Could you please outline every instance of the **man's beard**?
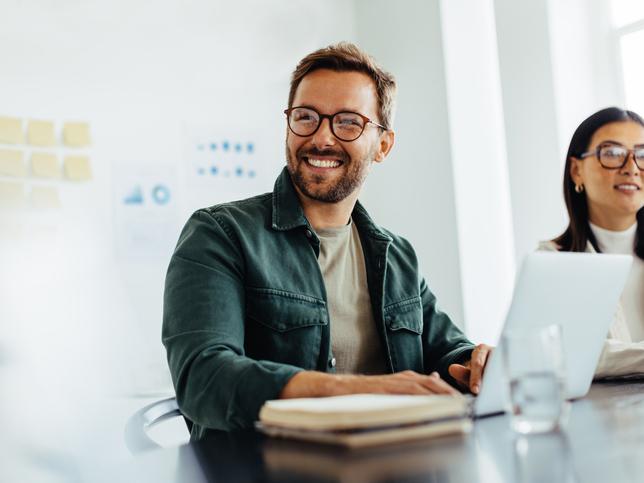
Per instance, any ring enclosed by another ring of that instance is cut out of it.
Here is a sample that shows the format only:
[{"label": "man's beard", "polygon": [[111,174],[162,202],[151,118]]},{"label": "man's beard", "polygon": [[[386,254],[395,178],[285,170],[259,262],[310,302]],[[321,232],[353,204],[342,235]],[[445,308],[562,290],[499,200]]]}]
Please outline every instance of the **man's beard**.
[{"label": "man's beard", "polygon": [[[294,160],[286,144],[287,168],[293,182],[304,195],[315,200],[327,203],[337,203],[343,200],[361,186],[369,171],[370,166],[373,161],[376,146],[361,160],[352,160],[345,151],[327,150],[322,151],[314,148],[309,149],[299,148]],[[317,156],[332,156],[342,161],[341,167],[346,167],[346,172],[340,179],[330,186],[324,188],[323,184],[326,178],[321,175],[309,175],[310,179],[306,179],[303,170],[303,166],[306,162],[302,157],[314,157]]]}]

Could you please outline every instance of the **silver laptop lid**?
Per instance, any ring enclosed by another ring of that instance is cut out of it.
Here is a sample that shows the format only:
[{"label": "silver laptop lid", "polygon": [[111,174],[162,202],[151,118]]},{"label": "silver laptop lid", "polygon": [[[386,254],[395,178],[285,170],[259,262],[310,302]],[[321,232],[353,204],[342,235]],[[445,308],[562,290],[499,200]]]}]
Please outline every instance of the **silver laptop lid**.
[{"label": "silver laptop lid", "polygon": [[[566,394],[568,398],[582,397],[587,393],[622,291],[632,264],[632,257],[625,255],[549,252],[536,252],[525,257],[516,283],[513,297],[502,332],[513,329],[542,326],[556,323],[561,325],[566,373]],[[507,408],[508,394],[502,364],[502,347],[497,345],[486,368],[480,394],[475,403],[475,414],[482,415],[503,411]]]}]

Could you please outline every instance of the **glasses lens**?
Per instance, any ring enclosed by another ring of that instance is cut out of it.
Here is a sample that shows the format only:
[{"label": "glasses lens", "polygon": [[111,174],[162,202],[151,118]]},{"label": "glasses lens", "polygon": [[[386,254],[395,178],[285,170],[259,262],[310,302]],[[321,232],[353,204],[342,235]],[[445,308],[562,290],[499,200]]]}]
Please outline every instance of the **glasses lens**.
[{"label": "glasses lens", "polygon": [[320,119],[317,112],[308,108],[296,108],[291,111],[288,119],[291,130],[296,134],[300,136],[307,136],[312,134],[317,129]]},{"label": "glasses lens", "polygon": [[635,161],[637,165],[640,170],[644,170],[644,147],[639,147],[634,150],[634,155]]},{"label": "glasses lens", "polygon": [[335,114],[333,118],[333,129],[334,133],[339,139],[347,141],[354,140],[360,136],[364,129],[365,123],[362,117],[355,113],[349,112],[341,112]]},{"label": "glasses lens", "polygon": [[617,168],[621,167],[629,151],[625,148],[620,146],[609,145],[600,147],[599,156],[599,160],[603,166],[613,168]]}]

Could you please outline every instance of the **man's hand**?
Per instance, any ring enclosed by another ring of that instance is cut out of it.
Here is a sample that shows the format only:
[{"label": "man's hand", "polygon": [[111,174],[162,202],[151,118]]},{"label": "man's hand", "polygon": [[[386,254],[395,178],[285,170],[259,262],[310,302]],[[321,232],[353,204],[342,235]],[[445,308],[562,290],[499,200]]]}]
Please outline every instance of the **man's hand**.
[{"label": "man's hand", "polygon": [[413,371],[405,371],[392,374],[372,376],[358,375],[337,375],[311,371],[303,371],[292,377],[280,393],[280,398],[318,397],[366,393],[395,394],[443,394],[458,395],[458,391],[442,380],[437,372],[427,375],[420,374]]},{"label": "man's hand", "polygon": [[471,359],[464,364],[453,364],[448,367],[448,372],[462,387],[467,388],[474,394],[479,394],[481,381],[486,364],[493,348],[484,344],[479,344],[473,351],[471,355]]}]

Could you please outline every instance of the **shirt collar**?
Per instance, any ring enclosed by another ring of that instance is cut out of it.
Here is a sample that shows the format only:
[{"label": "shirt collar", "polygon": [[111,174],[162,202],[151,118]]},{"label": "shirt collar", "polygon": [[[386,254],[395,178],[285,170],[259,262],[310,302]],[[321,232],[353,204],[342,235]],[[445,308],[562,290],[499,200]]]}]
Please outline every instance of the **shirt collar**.
[{"label": "shirt collar", "polygon": [[308,226],[308,222],[304,215],[303,211],[289,173],[285,166],[275,182],[272,198],[272,228],[279,231],[286,231],[301,226]]}]

